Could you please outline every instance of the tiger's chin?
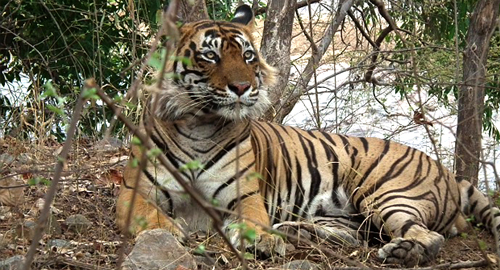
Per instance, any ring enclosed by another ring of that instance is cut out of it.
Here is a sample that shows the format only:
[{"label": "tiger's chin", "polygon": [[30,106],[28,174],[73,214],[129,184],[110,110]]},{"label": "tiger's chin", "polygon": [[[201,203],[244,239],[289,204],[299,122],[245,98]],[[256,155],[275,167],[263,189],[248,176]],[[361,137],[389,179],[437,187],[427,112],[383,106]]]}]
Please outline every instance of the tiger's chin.
[{"label": "tiger's chin", "polygon": [[266,99],[256,103],[252,105],[247,105],[239,103],[235,103],[228,106],[225,106],[217,109],[214,113],[225,119],[237,122],[240,121],[245,121],[255,119],[257,119],[262,116],[269,107],[270,102]]}]

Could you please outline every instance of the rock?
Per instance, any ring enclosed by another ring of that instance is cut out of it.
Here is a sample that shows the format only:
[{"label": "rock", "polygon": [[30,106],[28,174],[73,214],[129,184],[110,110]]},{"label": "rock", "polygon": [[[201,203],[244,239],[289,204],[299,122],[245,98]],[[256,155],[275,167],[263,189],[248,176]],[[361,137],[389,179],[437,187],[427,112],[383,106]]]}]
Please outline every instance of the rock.
[{"label": "rock", "polygon": [[286,253],[289,253],[295,251],[296,249],[294,245],[290,243],[286,244]]},{"label": "rock", "polygon": [[7,165],[13,162],[14,161],[14,157],[6,153],[4,153],[0,155],[0,166]]},{"label": "rock", "polygon": [[321,269],[318,265],[311,262],[307,260],[294,260],[282,266],[281,269],[285,269],[302,270],[319,270]]},{"label": "rock", "polygon": [[66,219],[65,223],[68,227],[68,230],[77,233],[86,233],[88,229],[92,226],[92,222],[91,222],[84,216],[80,214],[77,214],[70,216]]},{"label": "rock", "polygon": [[113,152],[117,151],[123,146],[123,142],[121,140],[111,137],[109,137],[109,138],[101,140],[95,145],[90,148],[93,150],[99,152]]},{"label": "rock", "polygon": [[47,242],[47,246],[50,248],[55,248],[59,249],[63,248],[67,248],[71,246],[70,242],[66,240],[60,239],[51,239]]},{"label": "rock", "polygon": [[23,266],[24,262],[24,256],[20,255],[17,255],[0,262],[0,270],[21,270]]},{"label": "rock", "polygon": [[179,241],[169,232],[163,229],[155,229],[153,230],[148,230],[140,233],[136,240],[136,244],[124,262],[122,269],[127,270],[166,269],[164,270],[187,269],[197,269],[197,264],[193,257]]}]

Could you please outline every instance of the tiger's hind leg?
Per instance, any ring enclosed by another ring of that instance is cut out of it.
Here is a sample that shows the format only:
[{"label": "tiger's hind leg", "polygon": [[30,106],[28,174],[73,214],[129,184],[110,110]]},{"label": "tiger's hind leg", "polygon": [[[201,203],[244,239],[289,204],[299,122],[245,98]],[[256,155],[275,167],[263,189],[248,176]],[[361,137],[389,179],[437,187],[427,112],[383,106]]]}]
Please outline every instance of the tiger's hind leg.
[{"label": "tiger's hind leg", "polygon": [[[392,240],[379,249],[378,253],[378,257],[385,262],[405,265],[410,267],[423,264],[434,259],[444,242],[444,238],[441,234],[429,230],[416,216],[405,211],[393,210],[389,210],[385,209],[382,214],[389,217],[383,223],[383,228],[386,233],[392,236]],[[373,214],[372,219],[375,223],[380,222],[380,214]]]},{"label": "tiger's hind leg", "polygon": [[320,217],[315,217],[310,221],[287,221],[273,225],[273,229],[280,231],[288,235],[296,236],[290,240],[293,242],[298,242],[302,237],[317,243],[325,241],[338,245],[361,246],[363,239],[359,229],[361,224],[348,218],[340,217]]}]

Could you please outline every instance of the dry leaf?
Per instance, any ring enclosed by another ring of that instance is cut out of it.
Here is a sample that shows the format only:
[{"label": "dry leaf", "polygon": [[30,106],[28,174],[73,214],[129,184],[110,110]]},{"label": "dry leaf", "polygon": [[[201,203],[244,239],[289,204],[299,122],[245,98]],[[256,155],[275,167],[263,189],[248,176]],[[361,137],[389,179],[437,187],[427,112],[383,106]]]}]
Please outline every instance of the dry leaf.
[{"label": "dry leaf", "polygon": [[24,187],[25,189],[24,181],[12,177],[0,180],[0,204],[7,206],[18,206],[24,203]]}]

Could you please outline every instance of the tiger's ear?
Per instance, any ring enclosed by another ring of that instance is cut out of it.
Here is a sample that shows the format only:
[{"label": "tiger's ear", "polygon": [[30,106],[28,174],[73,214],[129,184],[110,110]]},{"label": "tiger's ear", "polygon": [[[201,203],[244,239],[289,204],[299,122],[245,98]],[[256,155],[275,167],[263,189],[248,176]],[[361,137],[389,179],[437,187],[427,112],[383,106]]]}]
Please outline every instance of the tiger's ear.
[{"label": "tiger's ear", "polygon": [[251,26],[252,24],[253,26],[254,15],[252,10],[250,6],[246,5],[242,5],[237,8],[235,12],[234,17],[231,21],[231,22],[238,23]]}]

